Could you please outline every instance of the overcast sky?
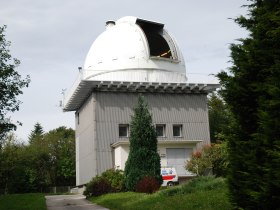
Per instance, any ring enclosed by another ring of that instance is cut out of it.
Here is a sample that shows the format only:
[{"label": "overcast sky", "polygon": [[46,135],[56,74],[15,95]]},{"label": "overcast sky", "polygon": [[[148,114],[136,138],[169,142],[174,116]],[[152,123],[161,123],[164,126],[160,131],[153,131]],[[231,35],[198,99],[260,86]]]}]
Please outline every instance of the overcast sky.
[{"label": "overcast sky", "polygon": [[20,60],[21,64],[17,69],[22,76],[30,75],[31,79],[30,85],[19,98],[22,102],[19,112],[12,115],[13,120],[22,122],[24,126],[18,127],[16,134],[19,139],[26,141],[36,122],[40,123],[46,132],[59,126],[74,127],[74,112],[63,113],[58,103],[62,98],[62,89],[70,88],[78,74],[78,67],[83,65],[88,51],[92,43],[105,29],[105,21],[110,20],[116,20],[125,16],[134,16],[153,21],[164,23],[167,30],[175,37],[184,56],[189,82],[200,80],[201,82],[210,81],[214,79],[206,77],[210,74],[214,74],[229,67],[230,54],[229,45],[239,38],[246,36],[246,32],[230,19],[246,13],[246,9],[240,6],[247,4],[247,0],[176,0],[172,1],[162,0],[144,0],[138,1],[126,0],[17,0],[0,0],[0,25],[7,25],[6,39],[12,42],[11,51],[12,56]]}]

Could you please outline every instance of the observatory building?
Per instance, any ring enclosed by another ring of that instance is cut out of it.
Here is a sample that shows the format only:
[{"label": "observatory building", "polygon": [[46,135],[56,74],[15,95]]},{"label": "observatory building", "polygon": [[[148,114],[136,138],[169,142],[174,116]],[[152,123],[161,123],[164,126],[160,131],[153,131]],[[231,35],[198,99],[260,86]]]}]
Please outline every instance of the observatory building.
[{"label": "observatory building", "polygon": [[90,181],[92,177],[100,174],[106,170],[112,168],[124,169],[129,152],[129,123],[140,92],[148,103],[158,135],[158,151],[160,155],[162,167],[167,166],[175,167],[179,176],[191,176],[184,168],[186,160],[191,157],[192,152],[203,145],[210,143],[209,126],[207,104],[207,94],[215,90],[219,86],[215,84],[191,84],[187,82],[185,63],[181,52],[174,38],[168,33],[163,24],[132,17],[125,17],[115,21],[107,21],[106,29],[93,43],[87,55],[84,65],[80,70],[79,76],[72,87],[65,96],[63,106],[64,111],[75,111],[76,125],[76,183],[78,187]]}]

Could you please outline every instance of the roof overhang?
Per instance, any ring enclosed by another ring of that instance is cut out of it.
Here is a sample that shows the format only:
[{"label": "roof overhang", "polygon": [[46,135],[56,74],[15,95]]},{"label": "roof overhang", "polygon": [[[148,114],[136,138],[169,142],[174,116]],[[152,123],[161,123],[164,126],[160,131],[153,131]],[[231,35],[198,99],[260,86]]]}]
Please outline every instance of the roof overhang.
[{"label": "roof overhang", "polygon": [[68,93],[64,99],[63,104],[63,111],[75,111],[81,107],[84,102],[92,92],[135,92],[142,93],[146,92],[157,93],[168,93],[203,94],[207,94],[212,92],[221,86],[218,84],[214,84],[192,83],[160,83],[138,82],[133,82],[111,81],[102,81],[84,80],[80,80],[73,88],[71,92]]},{"label": "roof overhang", "polygon": [[[202,140],[158,140],[158,145],[194,145],[194,146],[198,143],[200,143],[204,141]],[[128,146],[130,144],[128,140],[126,141],[118,141],[112,144],[111,146],[112,148],[116,148],[122,146]]]}]

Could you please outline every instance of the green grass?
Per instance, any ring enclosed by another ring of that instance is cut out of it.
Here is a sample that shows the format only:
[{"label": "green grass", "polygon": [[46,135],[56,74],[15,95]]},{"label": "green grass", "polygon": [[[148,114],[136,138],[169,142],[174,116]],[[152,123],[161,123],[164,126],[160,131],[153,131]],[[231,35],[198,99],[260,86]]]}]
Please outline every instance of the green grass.
[{"label": "green grass", "polygon": [[211,177],[201,177],[191,181],[186,184],[162,190],[156,193],[151,195],[140,193],[130,192],[109,194],[98,197],[93,197],[88,200],[108,208],[111,210],[153,210],[158,209],[171,210],[175,209],[178,210],[182,209],[183,210],[218,210],[216,209],[228,210],[232,209],[227,196],[227,188],[224,179]]},{"label": "green grass", "polygon": [[4,195],[0,195],[0,210],[46,210],[46,204],[44,194],[36,193],[32,194],[16,194]]}]

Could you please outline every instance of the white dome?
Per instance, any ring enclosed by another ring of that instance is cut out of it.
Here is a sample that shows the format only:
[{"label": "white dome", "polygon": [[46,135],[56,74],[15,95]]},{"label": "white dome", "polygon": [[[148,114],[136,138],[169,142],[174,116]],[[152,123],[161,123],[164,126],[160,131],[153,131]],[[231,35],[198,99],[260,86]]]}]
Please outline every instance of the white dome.
[{"label": "white dome", "polygon": [[163,24],[157,23],[136,18],[137,17],[125,17],[115,21],[108,21],[106,30],[94,41],[87,55],[84,66],[84,79],[99,81],[119,81],[142,82],[166,82],[170,83],[177,82],[186,82],[186,72],[183,57],[175,41],[165,29]]}]

